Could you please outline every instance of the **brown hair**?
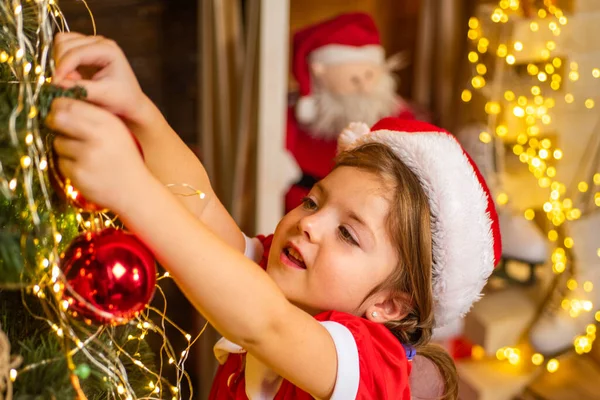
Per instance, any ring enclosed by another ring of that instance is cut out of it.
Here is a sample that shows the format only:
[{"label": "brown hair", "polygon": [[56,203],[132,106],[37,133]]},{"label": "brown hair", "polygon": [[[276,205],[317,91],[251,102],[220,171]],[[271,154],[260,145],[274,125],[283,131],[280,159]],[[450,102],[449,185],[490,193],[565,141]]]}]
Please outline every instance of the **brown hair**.
[{"label": "brown hair", "polygon": [[390,210],[387,220],[390,237],[397,247],[398,265],[387,279],[371,291],[370,295],[383,289],[391,290],[397,293],[411,296],[411,301],[405,305],[408,309],[408,315],[400,321],[390,321],[386,325],[401,342],[415,347],[419,355],[426,357],[436,364],[445,383],[445,390],[441,399],[445,400],[458,399],[458,385],[456,368],[450,356],[440,347],[429,343],[434,325],[434,304],[432,288],[433,270],[431,215],[427,197],[417,176],[385,145],[377,143],[369,143],[352,150],[340,153],[336,159],[336,167],[349,166],[377,174],[387,183],[391,185]]}]

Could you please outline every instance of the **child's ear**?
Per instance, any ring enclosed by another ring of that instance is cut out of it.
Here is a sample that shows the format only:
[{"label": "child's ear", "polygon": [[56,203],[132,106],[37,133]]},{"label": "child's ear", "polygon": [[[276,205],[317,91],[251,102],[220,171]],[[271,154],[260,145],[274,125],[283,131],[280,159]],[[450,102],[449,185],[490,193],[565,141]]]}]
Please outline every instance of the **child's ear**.
[{"label": "child's ear", "polygon": [[366,318],[374,322],[383,323],[390,321],[396,321],[404,319],[409,314],[411,298],[408,294],[402,293],[391,294],[383,292],[375,295],[366,311]]}]

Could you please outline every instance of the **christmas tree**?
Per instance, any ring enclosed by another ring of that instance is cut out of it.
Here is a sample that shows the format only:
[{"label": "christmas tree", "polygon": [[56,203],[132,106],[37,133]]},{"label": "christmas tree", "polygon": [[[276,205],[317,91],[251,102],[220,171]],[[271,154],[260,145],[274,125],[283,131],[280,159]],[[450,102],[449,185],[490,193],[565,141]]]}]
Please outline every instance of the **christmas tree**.
[{"label": "christmas tree", "polygon": [[[68,26],[55,0],[0,0],[0,162],[0,398],[32,399],[107,398],[122,399],[145,398],[179,398],[182,380],[189,379],[183,367],[193,341],[191,336],[183,332],[189,346],[177,354],[163,335],[168,321],[163,310],[148,304],[155,290],[163,294],[156,282],[166,278],[168,274],[157,277],[155,263],[149,251],[133,236],[120,229],[114,215],[85,201],[60,173],[52,158],[53,133],[45,127],[44,120],[55,98],[63,96],[85,99],[85,91],[80,88],[64,89],[52,85],[52,42],[54,34]],[[156,335],[163,344],[155,354],[146,342],[146,335]],[[170,383],[161,374],[170,371],[177,381]]]}]

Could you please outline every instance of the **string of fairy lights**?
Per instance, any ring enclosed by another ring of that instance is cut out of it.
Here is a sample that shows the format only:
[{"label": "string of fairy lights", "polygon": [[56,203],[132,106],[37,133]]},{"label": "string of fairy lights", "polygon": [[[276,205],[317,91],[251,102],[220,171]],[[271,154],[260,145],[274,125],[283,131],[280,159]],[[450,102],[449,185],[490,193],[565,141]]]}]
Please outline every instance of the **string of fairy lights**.
[{"label": "string of fairy lights", "polygon": [[[501,0],[489,15],[492,25],[473,16],[469,21],[468,39],[472,50],[467,54],[472,70],[472,75],[468,87],[461,92],[461,100],[466,103],[472,102],[474,92],[482,92],[487,89],[488,99],[485,108],[491,132],[481,132],[479,138],[482,143],[490,143],[494,140],[506,141],[511,129],[503,118],[508,113],[520,120],[524,129],[518,133],[511,150],[536,178],[540,187],[549,189],[549,196],[542,208],[553,228],[547,230],[548,239],[555,244],[551,257],[553,274],[561,274],[567,270],[567,249],[571,249],[575,244],[572,238],[560,236],[558,228],[565,222],[580,219],[582,212],[567,195],[567,186],[557,178],[557,162],[563,158],[563,153],[549,137],[544,137],[544,127],[552,124],[552,110],[559,101],[568,104],[579,102],[590,111],[596,106],[593,98],[576,99],[573,93],[560,93],[568,78],[570,84],[576,84],[584,74],[600,79],[600,68],[583,71],[575,61],[569,62],[559,55],[556,40],[547,40],[534,61],[527,62],[526,73],[534,83],[524,88],[518,85],[510,91],[498,86],[502,81],[501,77],[518,67],[519,53],[525,52],[525,44],[503,30],[507,23],[528,13],[529,29],[533,34],[550,32],[557,39],[568,22],[568,18],[553,0],[544,0],[542,8],[534,9],[531,2],[524,4],[518,0]],[[582,314],[594,312],[597,307],[590,300],[567,297],[562,300],[561,307],[575,319]],[[596,326],[592,323],[585,328],[585,332],[573,339],[573,347],[577,354],[589,353],[596,338]],[[524,361],[527,351],[516,347],[505,347],[497,350],[496,357],[516,366]],[[595,189],[594,204],[600,208],[600,171],[593,175],[593,186],[584,181],[578,182],[577,189],[581,194]],[[531,364],[538,366],[544,365],[550,373],[559,369],[559,361],[555,358],[545,360],[543,354],[535,353],[530,356]],[[567,281],[567,293],[571,293],[579,287],[586,293],[591,293],[595,288],[591,281],[580,282],[572,278]],[[492,89],[486,88],[487,83],[486,74],[495,67],[496,80]],[[486,355],[483,348],[475,346],[472,353],[473,359],[481,359]],[[485,26],[495,33],[500,32],[498,42],[491,50],[491,32],[484,32]],[[507,193],[499,193],[495,202],[504,206],[508,201]],[[527,209],[524,214],[525,219],[533,220],[536,215],[534,209]],[[600,310],[595,313],[595,320],[600,322]],[[486,65],[486,60],[494,60]]]},{"label": "string of fairy lights", "polygon": [[[7,132],[11,145],[20,157],[20,165],[10,177],[0,161],[0,190],[7,199],[14,199],[17,187],[21,185],[27,200],[28,209],[26,213],[34,228],[40,228],[42,221],[38,213],[42,206],[50,215],[49,239],[40,236],[39,240],[51,240],[50,251],[46,254],[37,254],[39,269],[36,273],[36,282],[23,282],[20,289],[38,297],[43,303],[45,311],[43,315],[33,315],[47,323],[63,344],[63,356],[9,369],[6,379],[15,382],[20,376],[44,365],[66,359],[70,374],[70,381],[79,399],[85,399],[79,380],[81,364],[76,366],[72,357],[78,353],[84,356],[87,363],[103,374],[103,378],[113,389],[106,397],[126,400],[135,399],[161,399],[169,395],[174,399],[181,398],[181,387],[184,382],[188,385],[191,399],[193,395],[191,380],[185,369],[185,364],[193,344],[198,340],[206,325],[194,337],[180,328],[166,316],[167,301],[164,291],[158,283],[171,277],[166,272],[157,278],[156,290],[162,297],[163,309],[148,305],[144,311],[127,323],[134,333],[128,336],[128,341],[142,341],[149,335],[157,335],[162,341],[159,354],[160,362],[156,372],[146,367],[137,352],[131,353],[117,345],[111,325],[95,327],[90,320],[77,321],[69,313],[70,302],[64,298],[65,288],[65,277],[59,266],[60,258],[58,248],[63,236],[54,216],[50,197],[51,189],[47,186],[45,176],[48,172],[47,149],[41,134],[39,113],[36,105],[43,84],[50,83],[54,70],[54,65],[50,53],[54,30],[68,30],[67,23],[55,0],[0,1],[0,14],[8,22],[5,30],[10,29],[15,33],[17,45],[12,49],[0,52],[0,62],[9,66],[15,78],[11,83],[19,86],[18,103],[12,112]],[[84,213],[76,213],[73,223],[78,225],[81,231],[90,231],[99,226],[110,227],[116,224],[114,217],[102,212]],[[150,377],[146,393],[135,393],[128,381],[123,357]],[[36,10],[38,43],[31,43],[24,32],[24,9],[33,6]],[[186,347],[176,351],[167,338],[165,332],[168,326],[173,327],[185,338]],[[188,193],[176,193],[183,196],[196,196],[202,200],[205,195],[187,185],[181,185]],[[175,368],[176,381],[170,384],[162,375],[169,368]],[[17,118],[25,116],[25,136],[17,126]],[[108,343],[99,339],[102,335],[110,337]],[[72,188],[68,195],[77,196]],[[42,193],[41,199],[33,193]]]}]

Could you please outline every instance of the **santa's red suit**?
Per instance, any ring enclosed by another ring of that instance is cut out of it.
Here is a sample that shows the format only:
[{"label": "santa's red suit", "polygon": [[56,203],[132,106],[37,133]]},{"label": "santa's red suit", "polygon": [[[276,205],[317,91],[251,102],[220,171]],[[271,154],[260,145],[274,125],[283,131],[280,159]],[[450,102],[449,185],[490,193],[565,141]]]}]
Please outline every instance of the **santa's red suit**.
[{"label": "santa's red suit", "polygon": [[[378,30],[372,18],[365,13],[348,13],[298,31],[293,38],[293,51],[292,70],[299,87],[299,100],[289,108],[287,118],[286,148],[293,156],[302,172],[301,178],[290,187],[285,199],[285,209],[286,213],[299,205],[315,183],[323,178],[331,171],[336,153],[337,135],[341,132],[319,133],[311,131],[310,122],[317,118],[315,108],[324,106],[316,101],[311,74],[311,62],[326,65],[349,63],[370,63],[375,66],[384,66],[386,61]],[[384,115],[373,115],[374,121],[356,121],[352,120],[347,122],[364,122],[369,125],[384,117],[392,116],[404,119],[414,119],[413,113],[407,105],[392,92],[391,98],[397,97],[397,105],[392,106],[393,111]]]}]

